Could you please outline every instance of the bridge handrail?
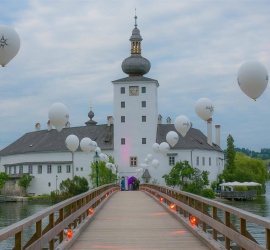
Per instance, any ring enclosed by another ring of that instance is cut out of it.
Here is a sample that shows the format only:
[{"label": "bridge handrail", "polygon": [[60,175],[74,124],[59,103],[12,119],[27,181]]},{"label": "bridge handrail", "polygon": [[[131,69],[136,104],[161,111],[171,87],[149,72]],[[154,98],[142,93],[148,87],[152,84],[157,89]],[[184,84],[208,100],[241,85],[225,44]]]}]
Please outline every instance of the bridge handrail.
[{"label": "bridge handrail", "polygon": [[[164,198],[164,202],[168,204],[174,203],[177,206],[175,211],[185,218],[189,218],[191,215],[196,217],[198,220],[197,226],[201,227],[204,232],[212,231],[212,239],[218,242],[218,233],[223,235],[225,242],[223,242],[226,249],[231,249],[231,245],[235,244],[244,249],[270,249],[270,220],[264,217],[250,213],[223,203],[202,197],[197,195],[167,187],[151,184],[143,184],[139,186],[153,196]],[[265,228],[265,244],[266,248],[258,243],[247,229],[247,223],[254,223],[264,228]],[[240,230],[236,228],[231,221],[231,215],[234,215],[239,221]],[[224,222],[217,214],[218,210],[222,212],[224,216]]]},{"label": "bridge handrail", "polygon": [[[54,245],[58,243],[54,239],[57,234],[59,236],[58,245],[64,240],[64,230],[66,227],[75,228],[88,216],[90,207],[95,207],[108,195],[120,187],[114,184],[108,184],[76,196],[63,201],[43,210],[18,222],[4,228],[0,230],[0,242],[14,236],[15,238],[15,244],[14,249],[41,249],[45,244],[49,243],[49,249],[54,249]],[[24,244],[23,245],[22,238],[23,231],[36,223],[36,230],[29,241]],[[42,220],[49,217],[49,224],[42,230]]]}]

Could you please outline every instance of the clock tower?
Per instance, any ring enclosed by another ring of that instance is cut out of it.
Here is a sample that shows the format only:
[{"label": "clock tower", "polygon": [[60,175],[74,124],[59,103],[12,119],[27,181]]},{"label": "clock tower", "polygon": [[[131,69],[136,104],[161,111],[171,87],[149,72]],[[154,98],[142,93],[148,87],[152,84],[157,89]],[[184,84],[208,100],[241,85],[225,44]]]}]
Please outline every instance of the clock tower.
[{"label": "clock tower", "polygon": [[130,38],[131,46],[131,55],[122,62],[122,70],[129,76],[112,82],[114,86],[114,153],[115,161],[119,168],[118,170],[121,176],[133,176],[141,163],[144,163],[144,160],[148,154],[152,153],[152,146],[156,141],[157,123],[158,119],[157,98],[157,91],[159,84],[157,80],[151,79],[143,76],[149,72],[151,66],[149,61],[145,58],[141,56],[141,46],[142,38],[140,34],[140,30],[137,27],[137,16],[135,16],[135,27]]}]

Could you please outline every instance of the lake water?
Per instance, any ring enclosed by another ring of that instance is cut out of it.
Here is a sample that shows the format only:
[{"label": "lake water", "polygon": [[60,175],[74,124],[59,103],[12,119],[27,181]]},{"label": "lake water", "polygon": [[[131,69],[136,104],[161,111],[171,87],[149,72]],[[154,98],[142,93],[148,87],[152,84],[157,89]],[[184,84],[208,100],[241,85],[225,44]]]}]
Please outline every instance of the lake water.
[{"label": "lake water", "polygon": [[[49,204],[37,204],[33,203],[13,202],[9,202],[7,203],[0,203],[0,229],[1,229],[16,222],[36,213],[52,205]],[[259,196],[256,200],[246,201],[224,201],[223,203],[239,208],[244,210],[270,219],[270,182],[268,182],[266,186],[266,192],[265,196]],[[248,223],[248,229],[252,234],[258,242],[264,245],[265,232],[264,228],[259,228],[256,226]],[[0,242],[0,249],[12,249],[14,245],[13,241],[9,240],[8,242]],[[238,223],[236,220],[236,227]]]},{"label": "lake water", "polygon": [[[38,212],[52,205],[48,204],[38,204],[23,202],[1,202],[0,205],[0,229],[1,229],[12,224],[17,222]],[[0,243],[0,249],[3,250],[13,249],[14,245],[14,240],[15,239],[11,238],[5,241],[1,242]],[[27,234],[27,230],[22,237],[26,238],[28,237],[24,235]],[[29,228],[29,231],[34,230],[31,228]]]}]

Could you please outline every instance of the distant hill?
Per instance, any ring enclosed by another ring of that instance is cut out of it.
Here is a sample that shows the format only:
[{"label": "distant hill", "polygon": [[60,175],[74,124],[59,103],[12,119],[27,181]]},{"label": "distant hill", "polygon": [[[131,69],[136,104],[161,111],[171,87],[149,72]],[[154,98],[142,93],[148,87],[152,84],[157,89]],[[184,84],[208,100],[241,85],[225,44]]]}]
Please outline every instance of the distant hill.
[{"label": "distant hill", "polygon": [[[270,148],[265,148],[261,149],[261,151],[260,152],[256,152],[245,148],[235,148],[235,152],[240,152],[252,158],[259,158],[266,161],[268,165],[269,167],[270,165]],[[226,156],[226,149],[225,151],[224,150]]]}]

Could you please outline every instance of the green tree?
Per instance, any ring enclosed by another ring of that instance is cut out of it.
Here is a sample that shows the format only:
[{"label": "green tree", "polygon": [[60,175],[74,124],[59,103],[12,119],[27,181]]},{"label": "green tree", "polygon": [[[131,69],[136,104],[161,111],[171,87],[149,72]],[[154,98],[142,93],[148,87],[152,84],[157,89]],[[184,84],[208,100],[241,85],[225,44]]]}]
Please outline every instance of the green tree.
[{"label": "green tree", "polygon": [[220,179],[224,179],[227,183],[227,181],[250,182],[256,182],[261,184],[263,186],[257,191],[265,192],[265,184],[268,180],[268,174],[266,166],[266,162],[261,159],[256,158],[252,158],[242,153],[238,152],[237,152],[235,156],[235,160],[234,161],[235,167],[233,173],[228,173],[228,171],[224,170],[220,177]]},{"label": "green tree", "polygon": [[[110,182],[110,178],[111,180],[111,182],[114,183],[117,179],[117,175],[112,173],[110,169],[106,167],[106,163],[104,162],[99,162],[98,165],[98,185],[100,186],[111,183]],[[93,161],[90,167],[91,167],[91,172],[89,176],[92,188],[95,188],[96,186],[96,163],[94,162]],[[115,163],[114,161],[114,157],[110,156],[108,156],[109,158],[109,162],[113,164]],[[118,167],[116,166],[115,166],[117,171]]]},{"label": "green tree", "polygon": [[32,180],[34,177],[35,176],[31,176],[28,172],[27,174],[25,174],[19,179],[18,184],[19,186],[24,188],[27,195],[27,189],[30,185]]},{"label": "green tree", "polygon": [[5,183],[9,178],[8,174],[4,172],[0,172],[0,189],[2,189],[4,187]]},{"label": "green tree", "polygon": [[194,170],[193,174],[190,179],[192,181],[184,185],[183,190],[184,191],[189,192],[200,195],[203,195],[203,191],[206,185],[209,185],[209,181],[208,177],[209,173],[208,171],[201,171],[197,168],[194,168]]},{"label": "green tree", "polygon": [[234,177],[233,174],[235,170],[235,158],[236,152],[234,146],[234,140],[232,136],[230,134],[227,138],[227,147],[225,157],[226,157],[226,161],[223,172],[219,177],[221,183],[223,179],[225,182],[229,182],[234,181]]},{"label": "green tree", "polygon": [[172,186],[173,188],[177,186],[182,186],[184,185],[186,180],[191,178],[192,177],[194,173],[194,169],[189,165],[188,161],[183,161],[185,162],[177,162],[175,165],[168,174],[163,175],[162,178],[164,178],[165,182],[167,186]]},{"label": "green tree", "polygon": [[66,197],[70,197],[78,195],[85,192],[89,190],[89,185],[87,179],[84,177],[74,176],[74,177],[72,180],[68,178],[60,183],[59,187],[61,194],[62,195]]},{"label": "green tree", "polygon": [[235,166],[234,159],[235,161],[235,155],[236,153],[234,147],[234,141],[233,137],[229,134],[229,136],[227,138],[227,144],[226,157],[227,163],[226,161],[225,168],[227,169],[228,173],[232,174],[234,172]]},{"label": "green tree", "polygon": [[209,181],[208,177],[209,173],[208,171],[201,171],[197,168],[194,168],[189,165],[188,161],[183,161],[185,162],[177,162],[175,166],[173,167],[169,173],[162,176],[163,177],[167,186],[182,186],[182,189],[185,191],[201,195],[203,190],[205,186],[209,185]]}]

